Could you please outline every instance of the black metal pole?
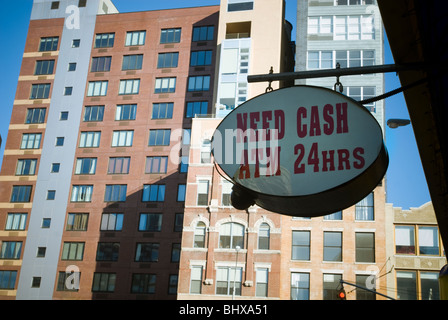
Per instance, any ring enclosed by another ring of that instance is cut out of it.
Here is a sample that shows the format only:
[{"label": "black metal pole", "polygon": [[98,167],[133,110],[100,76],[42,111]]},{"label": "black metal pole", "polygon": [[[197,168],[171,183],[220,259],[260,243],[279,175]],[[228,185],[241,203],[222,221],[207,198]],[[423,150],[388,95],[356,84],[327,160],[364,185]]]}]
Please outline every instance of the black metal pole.
[{"label": "black metal pole", "polygon": [[360,286],[346,281],[341,279],[340,282],[341,284],[345,284],[353,286],[357,288],[359,288],[376,294],[387,298],[392,300],[396,300],[393,298],[378,292],[374,290],[369,289],[365,287]]},{"label": "black metal pole", "polygon": [[[414,70],[429,69],[436,67],[436,66],[426,63],[414,63],[410,64],[393,64],[372,66],[348,68],[342,68],[318,70],[303,71],[297,72],[274,73],[258,75],[252,75],[248,76],[248,83],[258,82],[281,81],[303,79],[348,76],[352,75],[371,74]],[[438,65],[437,68],[443,68],[443,66]]]}]

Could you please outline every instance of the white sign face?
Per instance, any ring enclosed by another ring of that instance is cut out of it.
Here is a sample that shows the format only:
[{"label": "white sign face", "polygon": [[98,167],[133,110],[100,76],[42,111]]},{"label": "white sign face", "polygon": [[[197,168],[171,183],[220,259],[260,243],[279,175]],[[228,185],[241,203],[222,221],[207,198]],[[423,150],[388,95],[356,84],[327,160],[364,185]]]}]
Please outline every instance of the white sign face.
[{"label": "white sign face", "polygon": [[215,161],[235,183],[257,193],[283,197],[299,197],[321,193],[341,186],[361,175],[375,162],[384,146],[381,127],[367,109],[353,100],[337,92],[325,88],[305,86],[297,86],[274,91],[254,98],[236,108],[220,123],[213,137],[212,147]]}]

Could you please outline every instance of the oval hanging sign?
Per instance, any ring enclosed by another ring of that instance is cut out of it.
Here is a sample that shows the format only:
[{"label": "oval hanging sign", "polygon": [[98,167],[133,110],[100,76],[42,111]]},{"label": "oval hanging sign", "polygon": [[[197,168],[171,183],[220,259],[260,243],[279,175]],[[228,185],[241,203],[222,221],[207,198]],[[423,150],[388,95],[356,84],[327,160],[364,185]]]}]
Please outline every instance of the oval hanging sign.
[{"label": "oval hanging sign", "polygon": [[216,129],[212,141],[212,152],[216,163],[233,182],[232,204],[238,209],[244,209],[253,204],[274,212],[295,216],[311,217],[329,214],[346,208],[360,201],[376,187],[386,172],[388,164],[388,156],[383,140],[382,128],[367,109],[354,100],[335,91],[325,88],[309,86],[294,86],[263,94],[245,102],[226,116]]}]

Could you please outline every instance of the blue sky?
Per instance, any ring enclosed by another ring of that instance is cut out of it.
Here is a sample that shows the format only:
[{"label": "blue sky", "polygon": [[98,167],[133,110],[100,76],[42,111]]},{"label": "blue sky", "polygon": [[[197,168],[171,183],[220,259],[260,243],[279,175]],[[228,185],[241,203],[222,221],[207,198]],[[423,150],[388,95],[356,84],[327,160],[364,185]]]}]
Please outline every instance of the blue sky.
[{"label": "blue sky", "polygon": [[[429,194],[416,144],[412,125],[395,129],[386,128],[386,135],[385,139],[390,159],[387,175],[387,202],[404,209],[412,207],[418,207],[431,200]],[[3,74],[0,78],[0,95],[1,99],[0,134],[3,140],[0,152],[0,163],[3,156],[11,113],[16,91],[17,84],[29,23],[33,0],[16,0],[14,1],[2,1],[2,9],[0,13],[0,35],[6,48],[0,52],[0,57],[3,62],[2,70]],[[112,0],[120,12],[155,10],[220,4],[218,0],[165,0],[161,1],[147,0]],[[402,93],[386,99],[386,119],[393,118],[401,118],[410,119]],[[386,73],[386,92],[400,87],[399,79],[395,73]],[[295,25],[295,0],[286,0],[286,18]],[[386,38],[385,60],[386,64],[394,63]]]}]

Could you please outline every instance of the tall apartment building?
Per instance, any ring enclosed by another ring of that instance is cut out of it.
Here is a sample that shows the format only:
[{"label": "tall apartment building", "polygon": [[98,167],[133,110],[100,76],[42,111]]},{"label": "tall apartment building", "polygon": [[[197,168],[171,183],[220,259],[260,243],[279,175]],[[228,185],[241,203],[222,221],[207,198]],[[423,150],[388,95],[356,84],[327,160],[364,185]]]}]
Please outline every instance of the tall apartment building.
[{"label": "tall apartment building", "polygon": [[216,47],[218,28],[219,6],[213,6],[168,10],[119,13],[110,0],[35,0],[15,99],[0,179],[0,299],[176,299],[187,164],[181,162],[180,143],[186,144],[194,113],[212,113]]}]

